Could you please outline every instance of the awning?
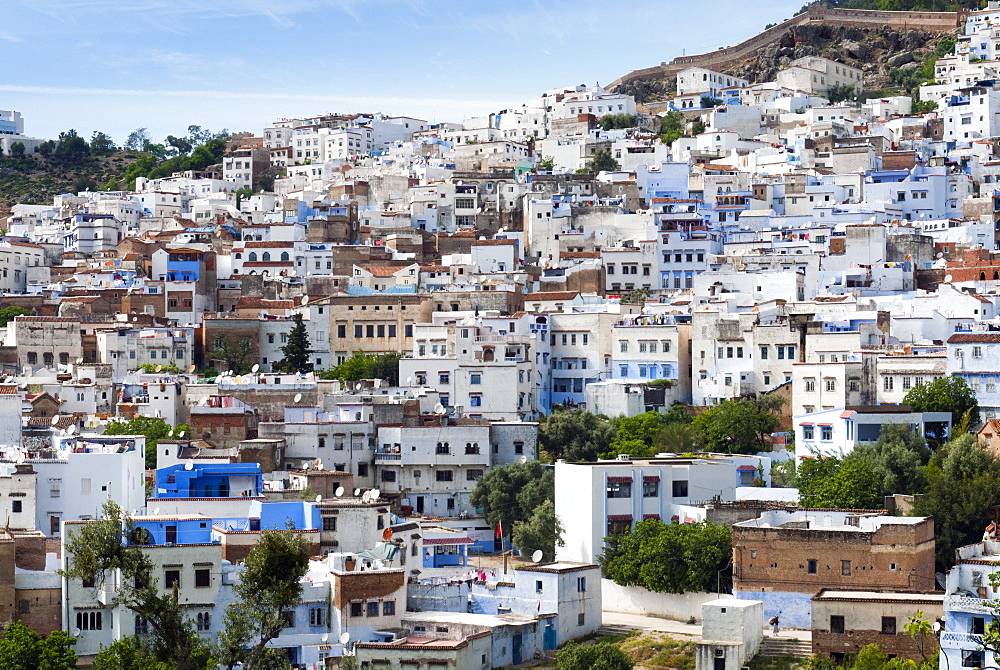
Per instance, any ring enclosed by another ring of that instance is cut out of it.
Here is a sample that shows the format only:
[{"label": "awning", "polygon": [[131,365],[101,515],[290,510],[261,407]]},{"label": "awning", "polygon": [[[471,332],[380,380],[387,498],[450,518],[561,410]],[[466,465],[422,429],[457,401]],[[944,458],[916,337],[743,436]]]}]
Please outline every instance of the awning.
[{"label": "awning", "polygon": [[615,514],[613,515],[608,515],[607,520],[610,522],[622,522],[624,521],[631,522],[633,518],[631,514]]},{"label": "awning", "polygon": [[742,466],[738,466],[737,471],[742,472],[752,471],[756,471],[757,469],[758,468],[752,465],[740,465]]},{"label": "awning", "polygon": [[660,477],[658,476],[643,476],[643,481],[646,482],[658,482],[660,481]]},{"label": "awning", "polygon": [[608,483],[630,483],[634,480],[630,476],[626,477],[620,476],[610,476],[606,479]]}]

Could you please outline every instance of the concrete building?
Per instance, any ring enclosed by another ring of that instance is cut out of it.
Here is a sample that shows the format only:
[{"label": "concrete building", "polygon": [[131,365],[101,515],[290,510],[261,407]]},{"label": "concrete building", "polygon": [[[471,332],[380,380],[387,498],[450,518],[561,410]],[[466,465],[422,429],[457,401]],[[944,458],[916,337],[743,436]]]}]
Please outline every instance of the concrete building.
[{"label": "concrete building", "polygon": [[663,457],[644,459],[601,460],[595,463],[567,463],[560,460],[555,465],[556,512],[564,525],[565,546],[557,547],[557,559],[592,563],[603,551],[605,537],[618,533],[645,519],[659,519],[665,522],[685,522],[703,520],[704,516],[695,509],[696,504],[717,497],[721,500],[735,500],[736,487],[749,485],[758,477],[770,482],[771,459],[764,457],[737,456],[706,454],[696,458]]}]

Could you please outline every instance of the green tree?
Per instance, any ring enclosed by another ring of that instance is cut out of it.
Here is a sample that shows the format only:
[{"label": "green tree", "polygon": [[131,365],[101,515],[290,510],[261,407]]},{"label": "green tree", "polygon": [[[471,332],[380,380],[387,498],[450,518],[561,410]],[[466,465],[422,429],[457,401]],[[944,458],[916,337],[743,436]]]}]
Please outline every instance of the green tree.
[{"label": "green tree", "polygon": [[605,171],[612,172],[620,169],[620,165],[613,157],[609,150],[598,149],[595,153],[592,158],[587,164],[588,170],[595,173]]},{"label": "green tree", "polygon": [[198,636],[193,623],[184,613],[178,601],[177,589],[167,590],[162,589],[152,561],[142,548],[129,543],[128,538],[135,536],[136,525],[113,500],[104,503],[102,519],[76,526],[65,540],[64,548],[67,567],[62,573],[65,578],[93,582],[99,590],[107,580],[113,579],[117,587],[108,591],[108,607],[126,609],[147,621],[150,631],[147,638],[153,657],[179,670],[200,670],[209,667],[210,659],[209,651]]},{"label": "green tree", "polygon": [[235,199],[235,205],[237,209],[239,209],[243,200],[252,196],[254,191],[249,187],[245,186],[233,192]]},{"label": "green tree", "polygon": [[665,144],[671,144],[685,134],[684,131],[686,123],[685,117],[680,111],[674,110],[670,110],[661,118],[660,127],[660,139]]},{"label": "green tree", "polygon": [[275,364],[275,369],[286,372],[299,373],[305,373],[314,369],[309,357],[313,351],[310,347],[310,343],[305,324],[300,315],[296,314],[294,318],[294,324],[290,331],[285,345],[281,347],[283,359]]},{"label": "green tree", "polygon": [[849,457],[844,460],[829,457],[821,459],[804,459],[799,466],[799,493],[803,506],[815,508],[880,509],[884,509],[884,498],[882,493],[881,480],[868,460],[860,457]]},{"label": "green tree", "polygon": [[152,374],[157,372],[166,373],[179,374],[181,371],[175,364],[161,364],[145,363],[136,368],[148,374]]},{"label": "green tree", "polygon": [[854,100],[857,96],[854,86],[847,84],[841,84],[831,87],[828,96],[828,98],[831,104],[837,104],[846,101]]},{"label": "green tree", "polygon": [[186,424],[180,424],[173,428],[160,417],[152,417],[137,416],[129,419],[120,419],[109,423],[104,432],[107,435],[142,435],[146,436],[145,447],[145,464],[148,469],[156,469],[157,444],[159,440],[167,438],[173,430],[174,436],[183,433],[190,436],[190,427]]},{"label": "green tree", "polygon": [[167,663],[156,659],[153,654],[142,641],[138,635],[119,639],[110,645],[102,648],[95,658],[91,670],[171,670],[171,666]]},{"label": "green tree", "polygon": [[240,375],[250,372],[256,358],[256,350],[251,339],[246,337],[238,339],[234,344],[230,342],[229,336],[216,338],[215,347],[211,353],[214,359],[223,361],[227,370],[232,370],[235,374]]},{"label": "green tree", "polygon": [[992,519],[990,507],[1000,500],[1000,464],[981,448],[975,435],[966,434],[946,443],[936,450],[925,472],[927,484],[923,495],[915,498],[913,515],[932,516],[938,521],[935,525],[936,559],[938,571],[945,572],[955,563],[954,550],[960,547],[981,540],[983,529]]},{"label": "green tree", "polygon": [[12,321],[18,316],[29,316],[34,314],[33,312],[24,308],[16,306],[10,306],[0,309],[0,327],[5,326]]},{"label": "green tree", "polygon": [[172,135],[168,135],[165,140],[166,143],[171,149],[174,154],[185,154],[190,152],[193,148],[193,144],[188,138],[179,138]]},{"label": "green tree", "polygon": [[[969,425],[978,425],[980,417],[978,399],[963,378],[950,375],[936,379],[930,383],[914,386],[904,395],[903,404],[910,406],[915,412],[952,412],[952,426],[958,426],[962,421],[964,413],[969,412]],[[945,435],[942,429],[936,433],[935,438],[942,439]]]},{"label": "green tree", "polygon": [[53,153],[54,158],[68,162],[77,162],[86,156],[90,151],[89,146],[85,140],[77,134],[76,130],[71,129],[68,131],[60,133],[59,138]]},{"label": "green tree", "polygon": [[25,155],[25,146],[23,142],[18,141],[11,143],[10,148],[10,153],[12,157],[21,158]]},{"label": "green tree", "polygon": [[558,652],[556,656],[556,670],[631,670],[634,666],[632,659],[618,646],[610,642],[601,642],[594,644],[571,642]]},{"label": "green tree", "polygon": [[780,409],[783,399],[776,395],[760,395],[753,399],[725,400],[696,416],[692,423],[701,434],[706,450],[737,454],[753,454],[770,448],[770,434],[777,430],[779,423],[775,412]]},{"label": "green tree", "polygon": [[690,421],[685,422],[681,421],[673,421],[664,426],[657,434],[654,439],[655,451],[680,454],[699,451],[701,447],[701,435]]},{"label": "green tree", "polygon": [[359,351],[334,368],[320,373],[321,379],[337,379],[343,381],[354,381],[366,379],[383,379],[393,386],[399,385],[399,364],[400,354],[394,352],[382,354],[367,354]]},{"label": "green tree", "polygon": [[554,501],[545,499],[532,513],[529,519],[525,521],[517,521],[513,522],[512,544],[520,550],[522,556],[531,556],[535,550],[541,550],[543,554],[543,561],[550,562],[555,559],[556,546],[566,546],[563,537],[564,527],[555,512]]},{"label": "green tree", "polygon": [[301,580],[308,570],[310,550],[310,544],[301,534],[289,530],[265,530],[245,560],[244,567],[234,588],[237,600],[227,608],[225,615],[225,631],[220,635],[216,653],[217,660],[231,670],[238,662],[248,670],[260,670],[270,666],[266,653],[267,643],[278,637],[286,626],[286,617],[302,600]]},{"label": "green tree", "polygon": [[110,135],[100,131],[93,131],[92,138],[90,144],[90,150],[94,155],[101,156],[107,156],[112,154],[118,149]]},{"label": "green tree", "polygon": [[916,645],[924,663],[928,662],[927,656],[925,652],[928,640],[932,640],[934,634],[932,624],[925,616],[924,611],[918,610],[909,617],[903,627],[904,632],[911,637]]},{"label": "green tree", "polygon": [[551,467],[547,467],[538,461],[529,461],[525,463],[516,462],[494,467],[479,479],[470,497],[470,501],[474,506],[483,510],[483,514],[490,526],[495,528],[498,522],[502,522],[505,534],[511,532],[516,522],[526,522],[531,518],[535,510],[547,501],[554,501],[554,473]]},{"label": "green tree", "polygon": [[550,156],[547,156],[538,163],[537,168],[539,171],[548,172],[552,172],[555,168],[554,157]]},{"label": "green tree", "polygon": [[701,107],[706,109],[718,107],[722,103],[721,99],[715,98],[709,95],[702,95],[700,101]]},{"label": "green tree", "polygon": [[571,462],[588,462],[595,461],[600,453],[606,450],[607,446],[615,437],[615,428],[608,422],[589,412],[576,410],[559,410],[541,418],[538,423],[538,440],[547,457],[553,460],[561,458]]},{"label": "green tree", "polygon": [[37,152],[44,157],[47,158],[51,156],[56,147],[56,142],[52,140],[47,140],[37,145]]},{"label": "green tree", "polygon": [[706,131],[706,125],[702,120],[698,119],[693,122],[692,126],[691,135],[694,136],[700,135]]},{"label": "green tree", "polygon": [[76,640],[63,631],[56,631],[44,637],[31,630],[19,621],[14,621],[6,627],[0,640],[0,666],[5,670],[66,670],[77,667],[77,659],[72,647],[76,644]]},{"label": "green tree", "polygon": [[935,111],[938,107],[938,102],[931,100],[913,100],[911,106],[911,113],[916,114],[923,114]]},{"label": "green tree", "polygon": [[931,451],[925,438],[912,429],[908,424],[896,423],[884,425],[881,430],[877,441],[857,444],[848,459],[860,458],[868,464],[879,479],[881,493],[886,494],[914,494],[923,491],[924,481],[923,468],[930,459]]},{"label": "green tree", "polygon": [[130,133],[125,143],[124,147],[129,150],[136,151],[141,151],[146,143],[149,141],[149,136],[147,128],[143,127],[144,128],[138,128]]},{"label": "green tree", "polygon": [[615,431],[615,438],[609,445],[608,450],[601,454],[600,458],[614,458],[620,454],[628,454],[634,457],[647,457],[655,455],[656,451],[655,440],[667,424],[668,420],[666,416],[654,411],[650,411],[631,417],[619,417],[611,420],[611,424]]},{"label": "green tree", "polygon": [[668,524],[658,520],[651,519],[640,522],[623,533],[606,537],[606,548],[599,559],[605,576],[621,586],[640,586],[654,592],[678,593],[711,591],[731,581],[732,538],[729,526],[704,522],[698,523]]},{"label": "green tree", "polygon": [[634,115],[624,114],[607,114],[601,117],[598,121],[599,126],[604,130],[633,128],[636,124],[636,119]]}]

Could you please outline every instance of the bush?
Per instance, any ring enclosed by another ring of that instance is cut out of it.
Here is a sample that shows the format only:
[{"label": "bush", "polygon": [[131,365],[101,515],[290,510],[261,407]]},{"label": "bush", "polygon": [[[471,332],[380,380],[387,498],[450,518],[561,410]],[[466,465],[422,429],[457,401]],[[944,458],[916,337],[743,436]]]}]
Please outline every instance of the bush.
[{"label": "bush", "polygon": [[608,642],[603,642],[595,644],[587,644],[571,643],[558,652],[556,659],[556,670],[630,670],[635,666],[630,657],[615,644]]}]

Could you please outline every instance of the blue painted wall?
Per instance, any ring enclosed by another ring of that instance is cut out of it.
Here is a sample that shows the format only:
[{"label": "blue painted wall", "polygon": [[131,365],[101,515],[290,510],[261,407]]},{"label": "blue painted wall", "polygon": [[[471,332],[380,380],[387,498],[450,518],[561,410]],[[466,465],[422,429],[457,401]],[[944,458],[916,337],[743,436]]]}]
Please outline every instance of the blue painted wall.
[{"label": "blue painted wall", "polygon": [[786,592],[756,592],[738,591],[733,593],[738,599],[763,601],[764,605],[764,619],[762,626],[774,616],[779,616],[780,627],[811,629],[811,599],[813,594]]}]

